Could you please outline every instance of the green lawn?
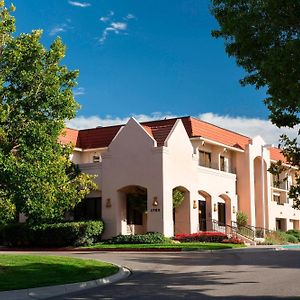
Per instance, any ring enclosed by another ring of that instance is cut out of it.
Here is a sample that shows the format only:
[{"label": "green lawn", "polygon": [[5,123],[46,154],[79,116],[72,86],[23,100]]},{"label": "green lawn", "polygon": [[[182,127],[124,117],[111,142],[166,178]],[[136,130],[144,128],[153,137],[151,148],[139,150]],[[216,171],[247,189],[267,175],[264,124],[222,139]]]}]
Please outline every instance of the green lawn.
[{"label": "green lawn", "polygon": [[181,243],[159,244],[109,244],[101,243],[88,247],[84,247],[86,248],[101,249],[177,249],[194,250],[198,249],[209,250],[228,249],[245,247],[244,245],[236,244],[214,243],[202,243],[198,242],[200,243]]},{"label": "green lawn", "polygon": [[86,281],[105,277],[113,274],[118,271],[118,267],[114,265],[94,260],[87,260],[63,257],[55,256],[18,255],[17,255],[0,255],[0,291],[37,287],[53,285]]}]

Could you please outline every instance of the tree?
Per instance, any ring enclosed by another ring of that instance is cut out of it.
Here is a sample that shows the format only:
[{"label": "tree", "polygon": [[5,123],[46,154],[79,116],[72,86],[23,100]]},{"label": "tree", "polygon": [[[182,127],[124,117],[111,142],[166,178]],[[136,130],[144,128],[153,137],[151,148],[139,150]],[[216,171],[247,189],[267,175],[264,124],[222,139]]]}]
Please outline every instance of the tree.
[{"label": "tree", "polygon": [[[212,0],[211,11],[221,27],[212,32],[213,37],[225,39],[225,49],[229,56],[235,57],[238,65],[244,68],[247,73],[245,77],[240,81],[242,85],[254,85],[257,89],[266,87],[267,97],[264,101],[270,112],[270,120],[279,127],[294,127],[300,123],[300,1],[290,0],[281,1],[251,0]],[[282,135],[280,140],[282,151],[290,165],[300,168],[300,149],[297,144],[297,139],[290,140],[286,135]],[[300,207],[300,177],[296,177],[297,184],[293,186],[289,194],[294,200],[295,207]]]},{"label": "tree", "polygon": [[40,41],[42,30],[35,30],[28,34],[21,34],[15,37],[15,20],[11,13],[15,10],[13,6],[9,9],[5,6],[4,1],[0,1],[0,202],[0,208],[5,206],[7,211],[26,214],[29,222],[35,223],[46,222],[51,222],[62,219],[65,212],[71,209],[85,197],[95,186],[90,175],[81,173],[77,167],[71,163],[69,158],[72,151],[72,146],[58,143],[59,137],[65,131],[65,121],[75,117],[76,111],[79,107],[73,96],[72,89],[76,84],[77,71],[68,71],[66,67],[60,64],[65,54],[65,47],[59,38],[54,41],[48,50],[44,48]]},{"label": "tree", "polygon": [[173,210],[174,210],[180,206],[184,200],[184,192],[182,192],[178,189],[176,188],[172,190],[174,191],[172,193],[173,203]]}]

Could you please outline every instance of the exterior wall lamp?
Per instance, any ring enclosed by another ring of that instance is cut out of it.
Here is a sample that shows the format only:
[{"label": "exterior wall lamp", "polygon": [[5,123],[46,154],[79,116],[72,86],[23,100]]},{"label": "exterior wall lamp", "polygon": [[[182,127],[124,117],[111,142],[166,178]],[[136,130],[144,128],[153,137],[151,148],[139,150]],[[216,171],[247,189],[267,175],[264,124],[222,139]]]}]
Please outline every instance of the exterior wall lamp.
[{"label": "exterior wall lamp", "polygon": [[157,207],[159,203],[158,202],[157,197],[154,197],[153,199],[152,206],[156,207],[156,205]]},{"label": "exterior wall lamp", "polygon": [[217,205],[218,204],[214,203],[213,208],[214,212],[218,211],[217,210]]},{"label": "exterior wall lamp", "polygon": [[108,197],[106,200],[106,207],[109,208],[112,206],[111,201],[110,197],[109,199]]},{"label": "exterior wall lamp", "polygon": [[197,207],[197,200],[193,200],[193,209],[196,209]]}]

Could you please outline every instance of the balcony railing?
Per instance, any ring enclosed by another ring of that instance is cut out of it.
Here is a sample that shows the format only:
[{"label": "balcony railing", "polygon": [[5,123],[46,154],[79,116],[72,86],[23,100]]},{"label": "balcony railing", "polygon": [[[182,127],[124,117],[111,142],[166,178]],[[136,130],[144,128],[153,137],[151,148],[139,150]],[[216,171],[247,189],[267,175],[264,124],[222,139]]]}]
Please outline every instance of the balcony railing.
[{"label": "balcony railing", "polygon": [[227,167],[226,169],[222,170],[219,166],[218,164],[206,164],[206,165],[199,163],[199,166],[202,167],[203,167],[216,170],[223,172],[228,173],[236,174],[236,169],[234,168]]}]

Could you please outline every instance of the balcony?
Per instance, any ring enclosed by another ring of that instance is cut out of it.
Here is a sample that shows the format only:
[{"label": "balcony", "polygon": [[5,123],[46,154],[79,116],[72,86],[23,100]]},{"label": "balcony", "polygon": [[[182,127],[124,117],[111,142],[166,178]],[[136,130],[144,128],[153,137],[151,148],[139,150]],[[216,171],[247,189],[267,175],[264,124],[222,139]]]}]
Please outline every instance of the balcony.
[{"label": "balcony", "polygon": [[228,166],[219,166],[219,164],[215,163],[203,163],[199,162],[199,167],[204,168],[206,168],[216,170],[223,173],[227,173],[236,174],[236,172],[235,168],[231,168]]}]

